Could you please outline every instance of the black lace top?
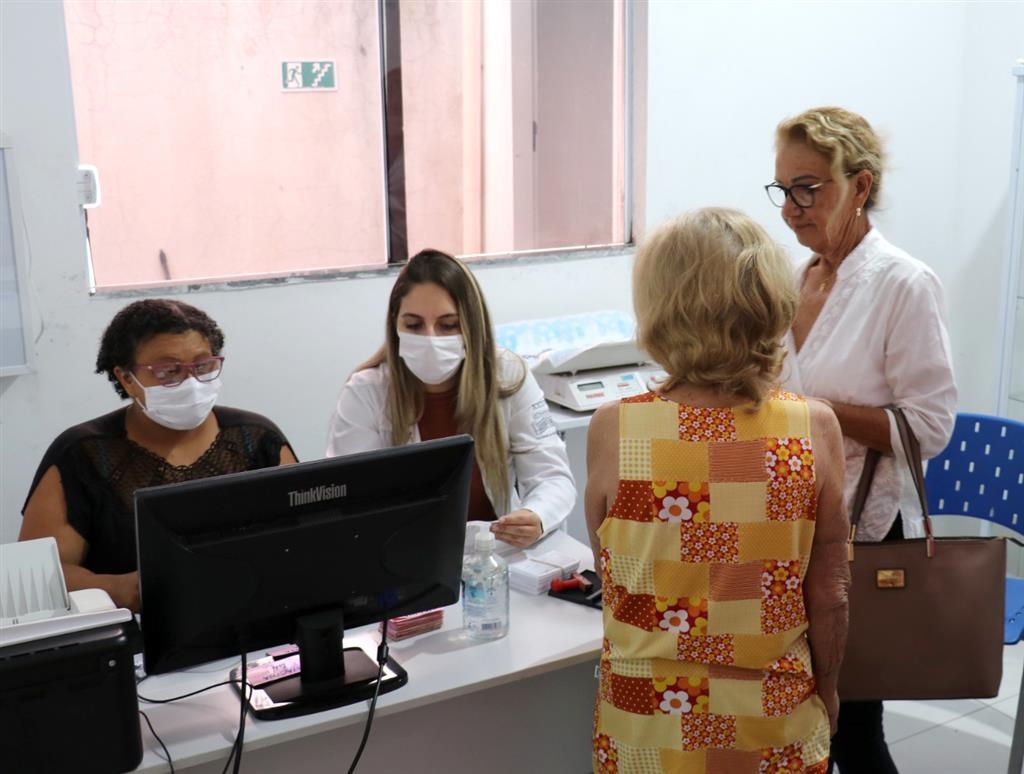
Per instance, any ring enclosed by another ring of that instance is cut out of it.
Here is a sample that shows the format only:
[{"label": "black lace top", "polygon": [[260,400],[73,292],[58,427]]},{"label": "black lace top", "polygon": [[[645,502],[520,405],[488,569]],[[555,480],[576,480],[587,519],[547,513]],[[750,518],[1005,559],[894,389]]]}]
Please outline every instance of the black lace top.
[{"label": "black lace top", "polygon": [[214,407],[220,431],[208,450],[190,466],[175,466],[127,438],[125,428],[126,407],[68,429],[51,444],[37,470],[29,492],[29,499],[45,472],[54,465],[59,471],[70,525],[89,543],[84,566],[95,573],[126,573],[136,569],[136,556],[133,497],[136,489],[279,465],[281,447],[289,444],[280,430],[269,420],[255,413],[224,407]]}]

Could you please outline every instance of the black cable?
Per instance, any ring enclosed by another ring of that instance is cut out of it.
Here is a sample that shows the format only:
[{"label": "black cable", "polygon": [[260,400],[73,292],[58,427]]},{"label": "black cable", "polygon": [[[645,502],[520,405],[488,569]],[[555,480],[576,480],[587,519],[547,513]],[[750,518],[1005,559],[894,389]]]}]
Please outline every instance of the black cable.
[{"label": "black cable", "polygon": [[244,736],[246,717],[249,707],[249,700],[252,695],[253,687],[247,683],[247,655],[244,651],[241,656],[241,685],[243,690],[240,694],[240,700],[241,708],[240,713],[239,730],[236,741],[237,745],[237,754],[233,771],[235,774],[239,774]]},{"label": "black cable", "polygon": [[[202,688],[180,695],[164,699],[153,699],[137,693],[139,701],[155,705],[172,703],[184,699],[203,693],[222,686],[234,684],[239,681],[231,680],[226,680],[206,686]],[[174,774],[174,766],[169,752],[162,740],[156,733],[152,724],[145,712],[140,709],[139,711],[145,720],[151,732],[163,749],[166,754],[171,773]],[[139,684],[148,678],[148,674],[136,682]]]},{"label": "black cable", "polygon": [[387,619],[382,622],[381,632],[382,638],[377,651],[377,657],[379,668],[374,693],[371,700],[367,720],[359,747],[347,773],[353,774],[364,750],[371,728],[377,700],[379,693],[385,666],[388,660],[387,631]]},{"label": "black cable", "polygon": [[150,720],[144,711],[139,710],[139,714],[143,717],[148,727],[150,732],[160,745],[163,750],[170,769],[170,774],[174,774],[175,772],[173,761],[167,747],[155,730]]},{"label": "black cable", "polygon": [[143,696],[140,693],[138,696],[139,700],[151,704],[163,704],[170,703],[194,696],[225,685],[233,685],[239,682],[238,680],[225,680],[190,692],[166,699],[154,699]]},{"label": "black cable", "polygon": [[[242,744],[244,739],[244,733],[245,719],[253,687],[247,683],[247,662],[243,654],[240,679],[221,681],[187,693],[164,699],[154,699],[138,694],[138,699],[142,702],[157,705],[171,703],[197,695],[225,685],[241,684],[240,695],[241,709],[240,713],[239,730],[224,768],[221,774],[225,774],[233,759],[235,763],[234,774],[239,771]],[[140,709],[152,732],[153,727],[148,718]],[[154,735],[163,747],[163,743],[154,731]],[[170,757],[168,752],[168,758],[170,764]],[[146,679],[147,675],[139,683]],[[164,747],[165,753],[168,748]],[[171,770],[173,774],[173,763]]]},{"label": "black cable", "polygon": [[240,710],[239,725],[237,733],[229,755],[221,774],[226,774],[229,767],[234,760],[233,774],[238,774],[240,767],[244,737],[246,715],[249,707],[249,699],[252,694],[252,686],[247,683],[247,666],[246,653],[242,652],[241,656],[240,683],[242,688],[239,693]]}]

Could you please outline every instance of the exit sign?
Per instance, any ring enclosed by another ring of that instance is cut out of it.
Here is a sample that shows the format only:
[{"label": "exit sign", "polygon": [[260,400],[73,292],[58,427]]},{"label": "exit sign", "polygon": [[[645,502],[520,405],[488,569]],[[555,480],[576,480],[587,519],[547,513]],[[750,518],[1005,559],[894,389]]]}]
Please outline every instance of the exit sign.
[{"label": "exit sign", "polygon": [[316,61],[288,61],[282,62],[281,74],[283,91],[305,91],[336,90],[336,64],[334,60],[318,60]]}]

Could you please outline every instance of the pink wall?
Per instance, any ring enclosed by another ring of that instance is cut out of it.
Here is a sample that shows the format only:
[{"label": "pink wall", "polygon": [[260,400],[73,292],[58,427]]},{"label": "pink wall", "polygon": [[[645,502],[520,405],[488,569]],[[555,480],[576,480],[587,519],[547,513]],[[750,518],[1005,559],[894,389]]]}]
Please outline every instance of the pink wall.
[{"label": "pink wall", "polygon": [[[384,263],[383,187],[376,7],[371,2],[189,2],[121,3],[76,0],[65,4],[81,162],[99,167],[104,203],[88,214],[97,285],[146,284],[164,280],[158,257],[160,249],[167,254],[171,278],[244,276]],[[338,90],[285,94],[280,86],[282,61],[336,59]]]},{"label": "pink wall", "polygon": [[[104,202],[88,213],[95,278],[100,288],[281,275],[385,263],[383,166],[377,4],[371,0],[221,2],[68,0],[65,6],[81,162],[98,166]],[[407,230],[409,254],[430,246],[464,255],[612,242],[614,218],[621,220],[621,152],[613,153],[611,121],[622,121],[622,101],[612,85],[614,0],[469,1],[419,0],[400,4]],[[336,91],[291,92],[281,89],[283,61],[335,60]],[[168,279],[158,258],[161,250],[167,255]],[[536,153],[533,147],[534,120],[540,128]]]},{"label": "pink wall", "polygon": [[405,112],[405,143],[408,244],[410,256],[426,246],[460,254],[474,251],[463,244],[463,109],[464,103],[479,104],[480,94],[467,91],[464,84],[464,58],[480,67],[473,48],[465,49],[473,40],[473,27],[465,41],[463,28],[466,4],[458,2],[415,2],[401,4],[403,104]]}]

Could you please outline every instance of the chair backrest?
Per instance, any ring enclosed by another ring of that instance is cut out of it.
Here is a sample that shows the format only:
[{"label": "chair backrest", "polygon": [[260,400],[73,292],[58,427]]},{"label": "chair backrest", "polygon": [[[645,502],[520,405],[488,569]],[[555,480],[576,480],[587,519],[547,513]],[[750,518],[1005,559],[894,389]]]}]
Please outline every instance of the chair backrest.
[{"label": "chair backrest", "polygon": [[957,417],[951,441],[943,452],[928,463],[925,481],[930,513],[934,515],[963,515],[989,520],[1024,535],[1024,422],[981,414],[960,413]]}]

